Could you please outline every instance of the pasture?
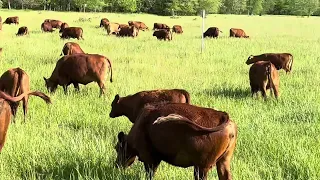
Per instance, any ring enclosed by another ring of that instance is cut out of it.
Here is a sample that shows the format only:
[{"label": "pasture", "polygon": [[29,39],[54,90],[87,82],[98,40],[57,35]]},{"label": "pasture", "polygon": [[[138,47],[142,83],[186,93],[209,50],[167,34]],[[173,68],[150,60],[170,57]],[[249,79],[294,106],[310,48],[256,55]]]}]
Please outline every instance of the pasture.
[{"label": "pasture", "polygon": [[[133,166],[124,171],[114,168],[116,135],[121,131],[129,132],[132,123],[125,117],[109,119],[110,105],[115,95],[125,96],[139,91],[164,88],[183,88],[190,92],[192,104],[226,111],[238,126],[238,136],[237,145],[232,162],[232,175],[235,180],[315,180],[320,178],[320,72],[318,68],[320,61],[320,29],[318,16],[307,18],[283,16],[257,16],[209,15],[206,20],[206,29],[211,26],[219,27],[223,32],[218,39],[205,39],[205,53],[200,54],[201,32],[201,18],[188,16],[176,19],[152,15],[138,14],[78,13],[22,11],[11,11],[1,10],[0,15],[4,21],[7,16],[20,16],[20,25],[3,25],[3,29],[0,33],[0,46],[3,50],[0,60],[0,73],[14,67],[20,67],[26,71],[31,78],[31,90],[39,90],[48,94],[52,99],[53,104],[48,106],[39,99],[31,97],[29,103],[29,112],[26,123],[24,123],[21,102],[16,119],[17,123],[10,125],[5,146],[0,156],[0,180],[27,179],[110,179],[131,180],[144,179],[144,169],[142,163],[136,161]],[[71,85],[67,96],[60,86],[54,94],[49,94],[45,87],[43,77],[50,77],[63,47],[68,40],[61,40],[57,29],[54,33],[41,33],[40,24],[47,18],[56,19],[67,22],[71,26],[80,26],[84,29],[83,40],[69,40],[78,43],[86,53],[96,53],[106,56],[112,61],[114,76],[114,83],[106,82],[106,95],[99,99],[99,88],[95,82],[85,86],[81,85],[78,94]],[[266,102],[261,98],[251,98],[248,74],[249,68],[245,63],[249,55],[256,55],[269,52],[290,52],[294,57],[292,73],[287,75],[284,70],[280,70],[280,97],[277,101],[269,96]],[[154,22],[166,23],[171,26],[177,24],[182,25],[184,31],[182,35],[173,35],[173,41],[169,42],[159,41],[151,35],[153,31],[140,32],[137,38],[121,38],[106,35],[106,31],[97,27],[104,16],[112,22],[126,23],[130,20],[144,21],[151,30]],[[193,168],[184,169],[172,166],[162,162],[155,176],[155,180],[170,179],[193,179]],[[231,27],[243,28],[251,39],[236,39],[228,38]],[[23,37],[15,37],[19,26],[28,26],[30,34]],[[217,179],[216,168],[210,170],[209,179]]]}]

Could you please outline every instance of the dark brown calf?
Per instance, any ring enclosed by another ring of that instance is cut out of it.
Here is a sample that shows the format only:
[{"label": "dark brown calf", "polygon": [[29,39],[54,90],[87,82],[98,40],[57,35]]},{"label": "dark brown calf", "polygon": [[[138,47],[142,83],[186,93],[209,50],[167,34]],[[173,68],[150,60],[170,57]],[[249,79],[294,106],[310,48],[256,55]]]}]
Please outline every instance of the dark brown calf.
[{"label": "dark brown calf", "polygon": [[64,29],[69,27],[70,26],[66,23],[62,23],[60,29],[59,33],[62,33]]},{"label": "dark brown calf", "polygon": [[114,118],[125,115],[132,123],[134,123],[141,109],[146,105],[152,103],[150,104],[157,103],[186,103],[190,104],[190,97],[189,93],[185,90],[181,89],[164,89],[160,90],[142,91],[125,97],[121,97],[117,94],[114,99],[111,105],[111,111],[109,115],[112,118]]},{"label": "dark brown calf", "polygon": [[2,23],[5,24],[19,24],[19,17],[17,16],[13,16],[15,17],[9,17]]},{"label": "dark brown calf", "polygon": [[221,32],[223,31],[218,30],[220,29],[216,27],[211,27],[209,28],[208,28],[206,32],[203,34],[204,38],[207,37],[217,38],[219,36],[219,32],[223,33]]},{"label": "dark brown calf", "polygon": [[60,29],[62,24],[62,21],[58,20],[51,19],[47,19],[43,22],[47,22],[51,24],[52,28]]},{"label": "dark brown calf", "polygon": [[148,30],[150,29],[145,25],[145,23],[138,21],[128,21],[129,26],[134,26],[138,29],[143,31]]},{"label": "dark brown calf", "polygon": [[153,31],[154,30],[165,29],[169,30],[167,29],[171,29],[170,28],[168,25],[160,23],[154,23]]},{"label": "dark brown calf", "polygon": [[245,32],[243,31],[245,30],[235,28],[231,28],[230,31],[230,37],[243,38],[241,37],[245,38],[249,38],[249,36],[247,36]]},{"label": "dark brown calf", "polygon": [[118,135],[118,142],[116,146],[117,156],[116,165],[124,168],[130,166],[138,155],[139,161],[144,163],[147,179],[152,179],[157,168],[162,160],[172,165],[186,168],[194,165],[194,180],[206,180],[208,171],[216,165],[219,180],[232,180],[230,165],[231,160],[236,143],[237,135],[237,127],[235,123],[230,120],[227,113],[211,109],[194,106],[187,104],[168,104],[160,106],[144,108],[141,114],[131,129],[127,136],[122,131]]},{"label": "dark brown calf", "polygon": [[106,23],[110,21],[106,18],[102,18],[100,22],[100,27],[104,27],[108,24]]},{"label": "dark brown calf", "polygon": [[[29,77],[25,71],[20,68],[12,68],[14,69],[10,69],[3,73],[1,77],[0,78],[0,91],[3,91],[14,97],[15,97],[24,93],[30,91],[30,81]],[[24,121],[25,122],[26,117],[28,109],[28,95],[27,95],[22,99],[23,101]],[[15,103],[10,104],[12,111],[12,115],[16,116],[17,109],[19,105],[19,102]],[[15,118],[14,121],[15,123]]]},{"label": "dark brown calf", "polygon": [[166,40],[164,41],[168,40],[168,41],[172,40],[172,34],[170,30],[162,29],[154,31],[153,36],[156,36],[158,40]]},{"label": "dark brown calf", "polygon": [[80,54],[84,54],[84,52],[79,45],[79,44],[72,42],[67,42],[66,44],[65,42],[64,48],[63,46],[62,53],[59,55],[63,56],[61,55],[67,55]]},{"label": "dark brown calf", "polygon": [[279,95],[279,76],[278,72],[275,67],[271,62],[262,61],[258,61],[251,66],[249,72],[249,77],[251,89],[252,96],[256,93],[260,91],[262,92],[262,96],[266,99],[266,93],[267,89],[270,89],[272,95],[272,89],[274,94],[274,95],[277,99]]},{"label": "dark brown calf", "polygon": [[41,98],[47,103],[51,103],[50,99],[48,96],[41,92],[35,91],[29,91],[22,94],[16,97],[13,97],[9,95],[2,91],[0,91],[0,154],[2,150],[2,149],[4,146],[4,145],[6,138],[7,131],[10,123],[12,112],[11,107],[9,103],[16,103],[18,102],[26,96],[30,95],[37,96]]},{"label": "dark brown calf", "polygon": [[28,28],[25,26],[19,28],[17,33],[16,36],[21,36],[26,35],[30,32],[28,32]]},{"label": "dark brown calf", "polygon": [[172,32],[174,32],[178,34],[182,34],[183,33],[182,26],[178,25],[174,25],[172,29]]},{"label": "dark brown calf", "polygon": [[249,56],[247,61],[246,62],[247,65],[260,61],[269,61],[275,66],[277,70],[283,69],[287,72],[285,73],[291,72],[293,63],[293,58],[292,54],[288,53],[266,53],[261,55],[253,56],[254,55]]},{"label": "dark brown calf", "polygon": [[80,40],[80,38],[84,40],[83,35],[83,29],[80,27],[67,27],[69,28],[65,28],[62,33],[61,35],[61,39],[78,38],[76,39]]},{"label": "dark brown calf", "polygon": [[130,26],[126,25],[125,27],[121,27],[119,33],[118,31],[118,36],[122,36],[120,37],[127,36],[134,37],[138,36],[139,30],[140,29],[138,29],[134,26]]},{"label": "dark brown calf", "polygon": [[83,84],[85,85],[92,82],[97,82],[100,88],[100,96],[104,94],[105,86],[105,81],[107,77],[108,69],[111,73],[110,82],[112,82],[112,68],[111,63],[109,59],[103,56],[95,54],[75,54],[61,57],[56,64],[56,66],[49,79],[44,78],[47,89],[51,92],[55,91],[58,85],[63,86],[64,92],[67,93],[67,87],[71,84],[73,84],[75,88],[79,91],[79,84]]},{"label": "dark brown calf", "polygon": [[41,25],[41,30],[44,32],[53,32],[54,31],[51,25],[51,23],[47,22],[43,22]]}]

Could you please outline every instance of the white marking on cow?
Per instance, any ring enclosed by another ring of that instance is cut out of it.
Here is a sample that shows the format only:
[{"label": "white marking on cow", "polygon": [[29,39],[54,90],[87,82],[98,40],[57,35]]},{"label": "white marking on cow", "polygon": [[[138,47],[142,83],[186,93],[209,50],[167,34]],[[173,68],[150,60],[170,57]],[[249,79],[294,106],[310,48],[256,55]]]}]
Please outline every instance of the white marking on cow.
[{"label": "white marking on cow", "polygon": [[291,72],[291,68],[290,68],[292,65],[293,59],[291,55],[290,57],[287,69],[289,69]]},{"label": "white marking on cow", "polygon": [[155,120],[153,124],[159,124],[166,121],[181,120],[186,118],[182,116],[177,114],[170,114],[167,116],[162,116],[157,118],[156,121]]}]

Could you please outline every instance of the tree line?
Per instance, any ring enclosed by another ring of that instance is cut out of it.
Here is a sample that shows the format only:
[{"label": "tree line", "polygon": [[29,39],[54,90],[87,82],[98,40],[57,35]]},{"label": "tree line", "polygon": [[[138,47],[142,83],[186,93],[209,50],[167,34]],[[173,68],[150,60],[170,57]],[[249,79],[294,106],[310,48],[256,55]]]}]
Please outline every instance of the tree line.
[{"label": "tree line", "polygon": [[148,13],[162,15],[177,15],[181,16],[186,15],[199,15],[204,8],[209,13],[232,14],[238,14],[261,15],[265,14],[276,15],[296,15],[301,16],[320,15],[319,0],[0,0],[0,7],[5,8],[43,10],[66,11],[79,11],[112,12],[135,13]]}]

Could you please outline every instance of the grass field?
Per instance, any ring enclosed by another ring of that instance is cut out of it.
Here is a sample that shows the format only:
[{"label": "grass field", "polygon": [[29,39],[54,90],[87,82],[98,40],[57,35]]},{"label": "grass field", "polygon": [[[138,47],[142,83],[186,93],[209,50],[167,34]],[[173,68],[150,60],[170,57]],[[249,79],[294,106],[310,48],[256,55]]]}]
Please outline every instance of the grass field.
[{"label": "grass field", "polygon": [[[48,106],[37,97],[30,97],[27,123],[23,123],[23,115],[21,105],[15,123],[10,125],[6,143],[0,157],[0,180],[33,179],[113,179],[126,180],[144,179],[144,169],[141,162],[136,161],[132,167],[124,171],[114,168],[116,135],[121,131],[128,132],[131,126],[129,120],[123,117],[115,119],[109,118],[110,105],[115,95],[125,96],[143,90],[163,88],[182,88],[190,91],[192,104],[227,111],[231,118],[237,123],[239,131],[238,141],[232,164],[233,178],[237,180],[316,180],[320,178],[320,72],[318,68],[320,64],[320,18],[316,17],[305,18],[282,16],[257,16],[209,15],[206,21],[206,27],[217,26],[224,32],[219,39],[205,39],[205,53],[200,54],[201,36],[201,17],[182,17],[178,19],[144,14],[68,13],[25,11],[10,11],[0,10],[3,21],[6,17],[16,15],[20,17],[20,25],[3,25],[3,30],[0,34],[0,47],[3,47],[3,53],[0,57],[0,73],[14,67],[20,67],[28,73],[31,79],[31,89],[47,92],[43,78],[51,75],[65,42],[59,38],[58,31],[52,33],[41,33],[40,26],[44,19],[48,18],[64,20],[71,26],[81,26],[84,30],[84,40],[70,40],[78,43],[86,53],[97,53],[109,57],[113,63],[114,83],[106,82],[107,89],[104,97],[98,99],[99,87],[94,83],[81,87],[78,94],[71,85],[67,96],[60,86],[55,94],[49,94],[54,104]],[[293,72],[287,76],[284,71],[280,71],[280,97],[278,101],[271,98],[265,101],[261,98],[251,98],[248,75],[249,66],[244,63],[250,54],[255,55],[269,52],[288,52],[294,55]],[[184,29],[184,35],[174,35],[171,42],[158,41],[152,35],[152,31],[141,32],[137,38],[119,38],[112,36],[107,36],[104,30],[97,28],[102,17],[106,17],[113,22],[125,23],[129,20],[142,20],[151,28],[154,22],[163,22],[169,25],[180,24]],[[155,176],[155,180],[193,179],[193,168],[186,169],[170,166],[163,161]],[[230,27],[244,28],[251,39],[229,39],[228,34]],[[26,25],[31,33],[24,37],[15,37],[18,27]],[[215,168],[210,171],[209,179],[218,179]],[[91,18],[91,21],[81,22],[78,18]]]}]

